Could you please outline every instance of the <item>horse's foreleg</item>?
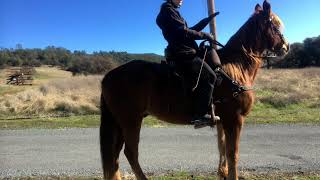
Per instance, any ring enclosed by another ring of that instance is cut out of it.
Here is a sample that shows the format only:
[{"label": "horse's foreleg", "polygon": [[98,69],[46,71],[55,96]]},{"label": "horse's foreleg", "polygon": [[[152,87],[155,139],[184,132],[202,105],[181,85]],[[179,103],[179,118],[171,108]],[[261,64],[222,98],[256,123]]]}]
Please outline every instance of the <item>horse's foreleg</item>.
[{"label": "horse's foreleg", "polygon": [[123,130],[124,135],[125,145],[124,153],[127,158],[132,169],[135,175],[138,180],[147,180],[147,179],[142,170],[138,160],[138,149],[140,134],[141,125],[142,121],[142,117],[140,118],[139,116],[139,119],[129,119],[128,122],[136,122],[132,124],[128,124],[128,126],[126,126],[125,130]]},{"label": "horse's foreleg", "polygon": [[219,160],[218,173],[219,179],[223,180],[224,179],[228,176],[228,168],[226,156],[226,146],[225,135],[222,124],[220,123],[217,124],[218,140],[217,138],[218,142],[219,156]]},{"label": "horse's foreleg", "polygon": [[235,122],[234,120],[232,125],[231,123],[228,127],[226,127],[224,128],[225,132],[226,142],[226,153],[228,164],[228,174],[227,179],[230,180],[238,180],[238,169],[239,149],[240,134],[242,126],[242,117],[240,116],[238,116]]}]

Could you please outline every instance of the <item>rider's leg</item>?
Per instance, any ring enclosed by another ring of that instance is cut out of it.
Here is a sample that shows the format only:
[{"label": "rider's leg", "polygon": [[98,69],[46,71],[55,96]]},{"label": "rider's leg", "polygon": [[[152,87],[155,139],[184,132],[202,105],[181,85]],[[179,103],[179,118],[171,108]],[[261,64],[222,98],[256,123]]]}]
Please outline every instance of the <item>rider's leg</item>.
[{"label": "rider's leg", "polygon": [[[212,98],[215,82],[217,78],[215,73],[210,67],[207,63],[203,62],[203,66],[201,71],[202,61],[200,58],[196,58],[193,60],[192,67],[193,76],[197,79],[194,81],[198,82],[197,86],[193,93],[194,96],[193,101],[194,99],[193,106],[194,104],[193,120],[194,124],[195,122],[195,127],[199,127],[200,123],[201,124],[205,126],[210,125],[213,123],[210,115],[206,114],[210,111],[211,113],[211,106]],[[198,79],[199,73],[201,73],[200,76],[199,81],[197,81]],[[214,116],[213,118],[217,119],[218,117]]]},{"label": "rider's leg", "polygon": [[210,67],[214,70],[218,67],[221,67],[221,62],[219,57],[215,49],[213,48],[209,48],[207,53],[206,58],[207,61],[206,61]]}]

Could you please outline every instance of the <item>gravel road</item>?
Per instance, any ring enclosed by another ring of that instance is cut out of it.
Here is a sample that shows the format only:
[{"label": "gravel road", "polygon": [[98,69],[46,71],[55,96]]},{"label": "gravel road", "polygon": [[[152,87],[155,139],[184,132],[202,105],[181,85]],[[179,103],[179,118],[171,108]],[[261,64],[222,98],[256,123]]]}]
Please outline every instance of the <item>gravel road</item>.
[{"label": "gravel road", "polygon": [[[56,130],[44,129],[10,130],[0,130],[0,177],[35,176],[82,176],[101,175],[101,166],[100,161],[98,129],[60,129]],[[258,172],[320,172],[320,126],[310,125],[246,125],[243,130],[241,137],[239,170],[243,171]],[[145,172],[156,174],[164,173],[168,171],[209,172],[216,171],[218,162],[218,154],[216,136],[216,129],[204,128],[199,130],[195,130],[190,127],[183,127],[179,128],[142,128],[140,148],[140,162]],[[120,160],[122,172],[130,173],[131,170],[122,152]]]}]

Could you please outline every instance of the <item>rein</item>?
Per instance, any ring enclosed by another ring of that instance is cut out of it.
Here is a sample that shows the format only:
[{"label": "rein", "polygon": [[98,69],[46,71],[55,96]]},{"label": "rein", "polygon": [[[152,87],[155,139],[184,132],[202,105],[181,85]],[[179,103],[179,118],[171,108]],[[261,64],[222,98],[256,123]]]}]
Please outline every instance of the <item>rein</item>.
[{"label": "rein", "polygon": [[195,87],[192,88],[192,92],[194,92],[198,86],[198,85],[200,78],[203,67],[205,60],[205,59],[207,52],[207,48],[205,48],[205,50],[204,57],[203,57],[201,66],[197,80]]},{"label": "rein", "polygon": [[260,56],[255,54],[251,54],[252,52],[251,53],[246,50],[246,49],[242,44],[242,48],[241,49],[244,54],[249,57],[259,58],[261,59],[270,58],[277,57],[274,55],[272,55],[268,52],[272,52],[271,51],[267,51],[266,55],[264,55]]}]

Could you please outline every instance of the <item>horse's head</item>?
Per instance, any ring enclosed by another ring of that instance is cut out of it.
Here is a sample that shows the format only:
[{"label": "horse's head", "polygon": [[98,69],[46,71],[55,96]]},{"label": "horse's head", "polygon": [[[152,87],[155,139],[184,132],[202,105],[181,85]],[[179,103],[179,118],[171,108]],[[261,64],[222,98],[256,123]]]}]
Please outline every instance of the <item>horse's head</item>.
[{"label": "horse's head", "polygon": [[281,32],[284,27],[284,25],[281,20],[276,14],[271,11],[271,6],[269,2],[265,0],[262,7],[258,4],[255,6],[254,13],[248,22],[249,27],[248,28],[249,31],[251,30],[256,32],[247,32],[248,33],[257,36],[250,42],[255,42],[255,48],[258,52],[269,51],[273,52],[278,56],[283,56],[287,54],[289,50],[289,44]]},{"label": "horse's head", "polygon": [[281,20],[276,14],[271,11],[271,4],[264,0],[262,7],[258,3],[254,9],[254,13],[245,23],[230,39],[225,46],[225,47],[218,51],[220,57],[221,57],[224,70],[228,72],[233,78],[240,82],[245,83],[251,82],[252,83],[255,78],[258,69],[261,65],[264,58],[270,55],[270,52],[275,55],[280,56],[286,55],[289,51],[289,44],[282,34],[281,29],[285,27]]},{"label": "horse's head", "polygon": [[284,37],[281,31],[284,27],[284,25],[281,20],[276,14],[271,11],[271,5],[265,0],[263,4],[263,8],[258,4],[255,6],[254,13],[249,19],[239,30],[228,42],[226,46],[231,48],[231,49],[244,47],[247,50],[251,50],[257,55],[261,55],[266,52],[272,52],[278,56],[283,56],[287,54],[289,50],[289,44]]}]

